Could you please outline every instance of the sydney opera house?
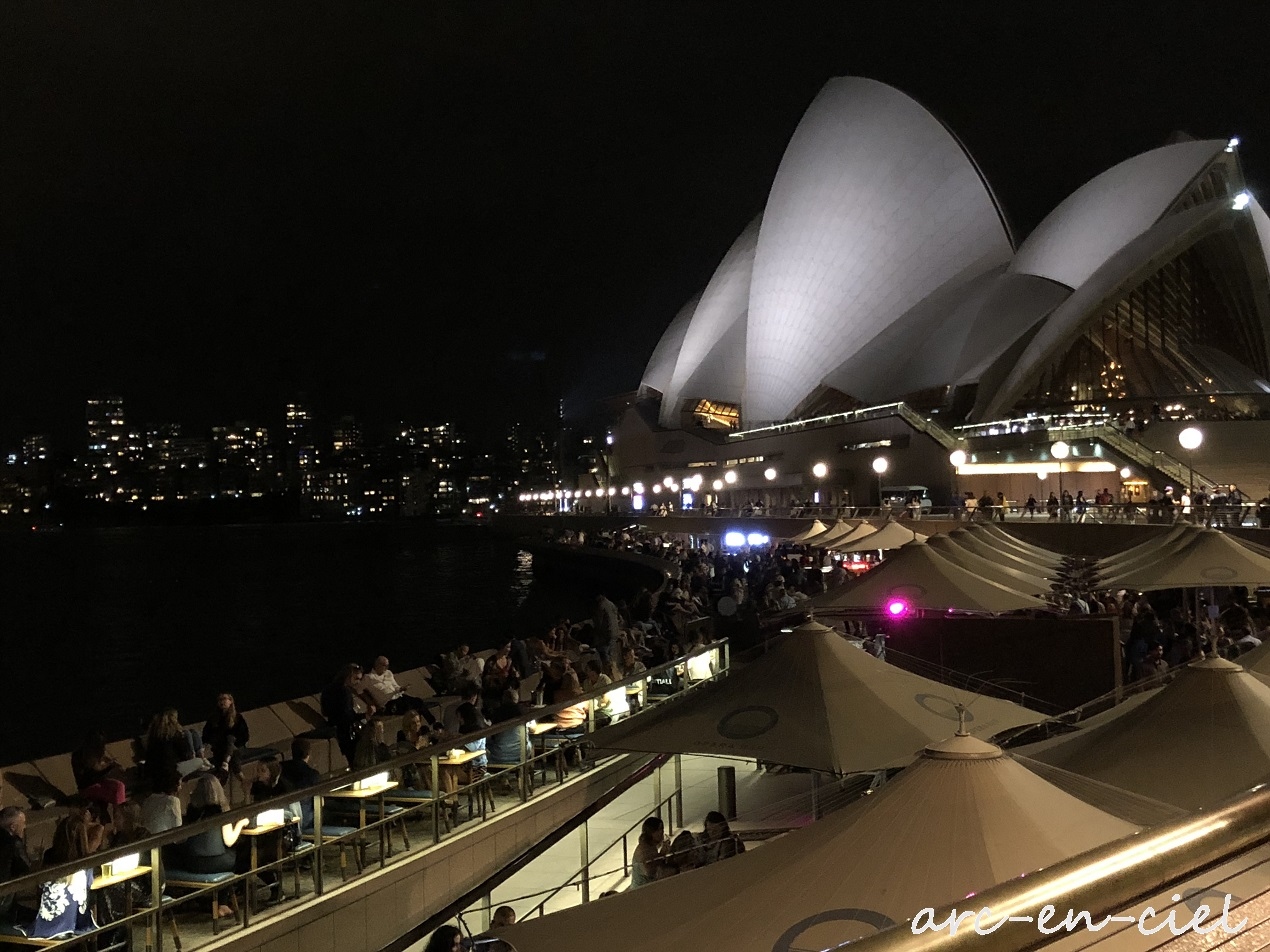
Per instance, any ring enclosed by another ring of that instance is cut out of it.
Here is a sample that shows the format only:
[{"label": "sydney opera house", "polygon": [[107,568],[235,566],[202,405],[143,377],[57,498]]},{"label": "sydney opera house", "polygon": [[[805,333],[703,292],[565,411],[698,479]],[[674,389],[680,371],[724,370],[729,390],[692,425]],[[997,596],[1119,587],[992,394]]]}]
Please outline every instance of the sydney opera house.
[{"label": "sydney opera house", "polygon": [[[911,97],[877,81],[852,77],[829,81],[808,108],[784,152],[763,209],[727,249],[708,283],[670,322],[646,366],[639,392],[624,398],[613,434],[612,482],[623,487],[674,482],[698,488],[697,505],[719,485],[731,500],[810,498],[870,504],[885,485],[927,485],[938,506],[952,493],[1002,491],[1012,498],[1052,491],[1057,468],[1068,489],[1148,492],[1180,479],[1187,463],[1199,469],[1198,479],[1257,480],[1248,490],[1262,495],[1267,477],[1248,448],[1270,403],[1270,220],[1244,185],[1235,139],[1198,140],[1182,135],[1102,172],[1066,198],[1021,242],[1016,240],[990,184],[957,136]],[[1178,447],[1177,429],[1202,420],[1208,440],[1193,457]],[[1054,459],[1049,447],[1060,437],[1072,448],[1066,461]]]}]

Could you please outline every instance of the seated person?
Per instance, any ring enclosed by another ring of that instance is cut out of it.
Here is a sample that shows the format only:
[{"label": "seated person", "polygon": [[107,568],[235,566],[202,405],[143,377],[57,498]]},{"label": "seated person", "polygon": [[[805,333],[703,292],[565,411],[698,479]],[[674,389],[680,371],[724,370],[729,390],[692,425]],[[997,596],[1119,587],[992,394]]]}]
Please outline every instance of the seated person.
[{"label": "seated person", "polygon": [[[282,763],[280,767],[279,789],[288,792],[299,792],[319,784],[322,779],[321,774],[309,764],[313,743],[307,738],[297,737],[292,741],[291,750],[292,758]],[[314,809],[312,797],[300,799],[302,828],[306,832],[313,831]]]},{"label": "seated person", "polygon": [[460,728],[459,708],[464,704],[469,704],[476,708],[480,702],[480,689],[478,683],[473,681],[465,681],[459,690],[460,704],[449,709],[445,714],[443,723],[445,732],[450,735],[455,736],[462,732]]},{"label": "seated person", "polygon": [[[31,866],[27,856],[25,843],[26,815],[21,809],[11,806],[0,809],[0,883],[19,878],[31,872]],[[17,905],[15,893],[0,894],[0,934],[15,934],[17,925],[28,925],[35,914]]]},{"label": "seated person", "polygon": [[[92,864],[66,877],[42,883],[39,908],[29,934],[35,938],[51,938],[87,932],[95,928],[88,894],[95,873]],[[76,812],[60,820],[54,833],[52,845],[45,855],[46,865],[69,863],[85,860],[102,846],[104,829],[100,824],[92,823],[84,812]]]},{"label": "seated person", "polygon": [[[466,772],[462,782],[472,783],[484,775],[488,762],[485,737],[467,739],[462,742],[462,747],[469,752],[480,752],[480,756],[464,765]],[[458,707],[460,735],[467,735],[484,730],[486,725],[483,718],[472,704],[465,703]]]},{"label": "seated person", "polygon": [[711,811],[705,816],[704,829],[699,839],[701,846],[701,861],[704,866],[745,852],[745,847],[739,836],[731,831],[726,818],[719,811]]},{"label": "seated person", "polygon": [[424,700],[407,694],[398,682],[389,666],[389,659],[382,655],[377,657],[371,669],[363,675],[361,684],[364,694],[368,694],[371,701],[379,711],[387,714],[398,715],[410,710],[418,711],[430,724],[436,722]]},{"label": "seated person", "polygon": [[182,825],[181,804],[179,794],[182,779],[179,771],[173,770],[168,776],[166,782],[142,800],[140,822],[143,827],[152,834],[162,833]]},{"label": "seated person", "polygon": [[[244,818],[236,822],[215,826],[192,836],[182,844],[173,861],[184,871],[196,873],[245,872],[248,864],[240,861],[236,845],[249,820]],[[214,776],[205,775],[200,777],[191,795],[188,809],[184,818],[185,826],[229,811],[230,807],[222,785]],[[216,918],[233,916],[233,910],[223,905],[218,905]]]},{"label": "seated person", "polygon": [[71,755],[71,766],[78,792],[83,798],[103,803],[121,802],[123,795],[122,769],[115,759],[107,753],[104,737],[100,732],[93,732],[86,737],[84,741]]},{"label": "seated person", "polygon": [[[395,755],[424,749],[437,743],[447,736],[443,729],[435,725],[427,728],[419,711],[409,711],[403,716],[401,726],[396,735]],[[431,767],[425,760],[417,763],[408,764],[402,768],[403,787],[408,790],[431,790]],[[455,769],[442,764],[439,768],[439,781],[443,792],[452,793],[457,789],[458,782]]]},{"label": "seated person", "polygon": [[176,768],[184,776],[202,767],[201,740],[193,731],[186,731],[181,726],[178,710],[169,708],[153,716],[144,746],[144,775],[152,789],[157,789],[165,783],[169,774]]},{"label": "seated person", "polygon": [[[562,709],[551,718],[562,732],[582,731],[586,723],[588,704],[585,700]],[[552,699],[552,704],[560,704],[582,696],[583,692],[576,673],[571,667],[565,670],[562,682]]]},{"label": "seated person", "polygon": [[227,782],[230,772],[240,777],[242,773],[238,760],[239,753],[248,746],[249,730],[246,720],[237,712],[233,696],[228,693],[222,693],[218,696],[216,709],[210,716],[203,729],[203,743],[211,748],[211,760],[215,773],[222,784]]},{"label": "seated person", "polygon": [[380,719],[365,725],[358,738],[351,767],[354,770],[363,770],[372,768],[393,758],[393,752],[384,739],[384,722]]},{"label": "seated person", "polygon": [[[612,683],[611,677],[603,673],[603,667],[600,659],[591,659],[586,664],[586,677],[581,686],[584,693],[592,693],[603,689]],[[597,727],[607,726],[611,722],[613,715],[613,703],[610,694],[605,695],[593,701],[595,708],[595,722]]]}]

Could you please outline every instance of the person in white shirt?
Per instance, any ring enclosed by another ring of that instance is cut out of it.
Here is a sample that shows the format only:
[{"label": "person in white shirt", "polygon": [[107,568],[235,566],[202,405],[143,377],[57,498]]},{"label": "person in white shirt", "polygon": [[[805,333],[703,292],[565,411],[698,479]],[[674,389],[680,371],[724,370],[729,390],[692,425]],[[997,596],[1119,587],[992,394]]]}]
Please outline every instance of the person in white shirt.
[{"label": "person in white shirt", "polygon": [[456,651],[459,669],[463,677],[479,685],[482,679],[484,664],[482,659],[470,654],[470,649],[468,645],[460,645]]},{"label": "person in white shirt", "polygon": [[393,715],[400,715],[409,710],[418,711],[431,726],[436,723],[424,700],[407,694],[396,679],[389,666],[389,660],[384,656],[379,656],[370,670],[363,675],[360,687],[379,711]]},{"label": "person in white shirt", "polygon": [[149,834],[157,834],[182,826],[182,811],[179,793],[182,779],[179,771],[172,771],[164,790],[151,793],[141,803],[141,825]]}]

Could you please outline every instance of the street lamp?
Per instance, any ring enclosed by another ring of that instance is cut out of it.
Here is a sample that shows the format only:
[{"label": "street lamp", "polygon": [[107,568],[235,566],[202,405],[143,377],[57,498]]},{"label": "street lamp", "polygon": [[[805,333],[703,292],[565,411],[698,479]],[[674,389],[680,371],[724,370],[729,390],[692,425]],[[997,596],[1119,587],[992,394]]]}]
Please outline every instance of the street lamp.
[{"label": "street lamp", "polygon": [[1180,445],[1188,451],[1189,481],[1189,495],[1191,502],[1192,511],[1194,511],[1195,488],[1194,473],[1194,452],[1203,443],[1203,433],[1196,427],[1187,427],[1179,433],[1178,438]]},{"label": "street lamp", "polygon": [[954,507],[952,511],[954,518],[962,511],[959,496],[959,470],[967,461],[967,453],[961,449],[957,449],[949,454],[949,461],[953,469],[953,498],[952,503]]},{"label": "street lamp", "polygon": [[811,469],[811,473],[816,480],[817,484],[813,500],[817,508],[823,504],[823,481],[828,473],[828,467],[826,463],[822,462],[816,462]]},{"label": "street lamp", "polygon": [[888,460],[884,457],[876,457],[872,463],[872,467],[877,477],[879,505],[879,512],[880,514],[883,502],[882,497],[882,476],[887,470],[889,466]]},{"label": "street lamp", "polygon": [[1063,505],[1063,486],[1062,482],[1063,468],[1063,462],[1068,456],[1070,452],[1070,448],[1068,444],[1060,440],[1051,445],[1051,454],[1054,459],[1058,461],[1058,486],[1059,508],[1060,513],[1065,521],[1067,514],[1065,507]]}]

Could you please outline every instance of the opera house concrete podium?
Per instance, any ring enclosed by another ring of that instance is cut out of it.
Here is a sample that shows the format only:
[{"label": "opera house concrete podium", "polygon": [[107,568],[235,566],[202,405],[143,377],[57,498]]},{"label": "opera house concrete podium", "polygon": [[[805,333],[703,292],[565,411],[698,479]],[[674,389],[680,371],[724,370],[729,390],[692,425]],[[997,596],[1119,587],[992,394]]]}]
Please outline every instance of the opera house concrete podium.
[{"label": "opera house concrete podium", "polygon": [[[1263,493],[1263,435],[1210,440],[1222,453],[1202,449],[1189,458],[1177,446],[1176,430],[1196,419],[1219,430],[1231,422],[1256,421],[1270,408],[1270,270],[1270,219],[1244,185],[1235,139],[1195,140],[1183,135],[1108,169],[1075,190],[1018,245],[988,182],[957,136],[909,96],[871,79],[831,79],[812,102],[787,145],[763,209],[727,250],[708,284],[672,320],[647,364],[639,392],[628,396],[614,432],[612,479],[625,486],[702,474],[698,498],[728,469],[737,475],[722,491],[736,499],[825,493],[827,500],[867,504],[880,487],[868,465],[879,453],[888,455],[887,485],[925,485],[942,495],[964,488],[979,493],[1021,473],[1031,480],[1009,482],[1008,497],[1053,491],[1055,462],[1046,451],[1055,433],[1067,429],[1074,452],[1064,471],[1069,491],[1120,487],[1122,468],[1151,489],[1184,481],[1187,462],[1215,482],[1258,481],[1246,491]],[[948,460],[956,447],[969,453],[960,475],[992,477],[954,486]],[[1124,430],[1135,418],[1160,424],[1130,440]],[[809,475],[816,461],[827,463],[827,476]]]}]

